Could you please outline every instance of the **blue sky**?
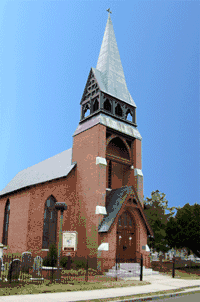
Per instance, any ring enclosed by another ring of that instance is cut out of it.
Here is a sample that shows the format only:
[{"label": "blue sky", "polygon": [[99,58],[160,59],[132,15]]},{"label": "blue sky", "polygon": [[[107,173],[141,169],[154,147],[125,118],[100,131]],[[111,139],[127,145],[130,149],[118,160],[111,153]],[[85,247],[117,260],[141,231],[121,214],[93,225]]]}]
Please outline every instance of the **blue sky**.
[{"label": "blue sky", "polygon": [[6,1],[0,0],[0,172],[0,191],[4,188],[18,172],[72,147],[72,136],[78,125],[80,118],[80,102],[90,69],[96,66],[108,15],[106,9],[111,8],[111,17],[128,88],[137,106],[137,124],[142,137],[142,153],[144,181],[144,197],[150,197],[151,192],[157,190],[165,194],[170,206],[182,206],[187,203],[193,204],[200,201],[200,179],[199,108],[199,23],[200,1],[90,1]]}]

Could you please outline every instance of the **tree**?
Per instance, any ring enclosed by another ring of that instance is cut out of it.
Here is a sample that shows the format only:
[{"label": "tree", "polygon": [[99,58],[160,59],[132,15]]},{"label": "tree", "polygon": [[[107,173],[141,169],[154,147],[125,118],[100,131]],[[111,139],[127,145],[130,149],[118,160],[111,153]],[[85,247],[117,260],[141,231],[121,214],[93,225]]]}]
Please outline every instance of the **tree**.
[{"label": "tree", "polygon": [[43,262],[44,267],[45,266],[50,266],[48,267],[55,266],[57,263],[57,248],[55,243],[54,243],[50,245],[49,250],[49,251]]},{"label": "tree", "polygon": [[[166,236],[167,236],[166,231],[167,224],[169,220],[174,214],[173,210],[178,208],[174,207],[169,208],[168,206],[168,202],[165,197],[166,196],[164,193],[160,193],[159,190],[154,191],[151,194],[151,198],[147,197],[144,201],[144,211],[148,221],[154,233],[154,238],[148,238],[148,243],[149,247],[155,249],[158,253],[159,251],[166,252],[170,249],[169,248],[168,242]],[[167,215],[166,211],[170,211]]]},{"label": "tree", "polygon": [[200,205],[198,204],[191,205],[190,206],[188,202],[183,208],[179,208],[175,217],[170,219],[167,225],[166,231],[167,235],[167,240],[170,246],[170,247],[181,248],[185,247],[190,250],[196,255],[200,258]]}]

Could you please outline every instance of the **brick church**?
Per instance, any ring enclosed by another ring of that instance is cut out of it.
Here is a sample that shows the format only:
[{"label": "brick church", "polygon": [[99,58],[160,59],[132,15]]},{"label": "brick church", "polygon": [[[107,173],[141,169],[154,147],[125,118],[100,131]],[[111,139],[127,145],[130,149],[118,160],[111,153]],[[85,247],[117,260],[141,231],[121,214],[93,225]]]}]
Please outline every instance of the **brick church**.
[{"label": "brick church", "polygon": [[77,256],[90,256],[104,261],[104,265],[109,268],[117,255],[122,263],[143,254],[144,260],[144,265],[148,266],[149,260],[149,249],[147,245],[147,237],[154,235],[144,213],[143,194],[143,178],[141,158],[141,142],[142,138],[137,128],[136,119],[136,105],[128,91],[109,11],[108,18],[96,68],[91,68],[80,103],[81,107],[81,116],[79,124],[73,135],[73,144],[72,148],[43,161],[18,173],[0,193],[0,241],[4,246],[4,254],[31,251],[33,255],[40,254],[43,258],[47,254],[50,244],[55,242],[58,246],[59,234],[60,211],[55,210],[55,202],[65,202],[68,206],[63,215],[63,232],[69,231],[77,233],[77,245],[75,252]]}]

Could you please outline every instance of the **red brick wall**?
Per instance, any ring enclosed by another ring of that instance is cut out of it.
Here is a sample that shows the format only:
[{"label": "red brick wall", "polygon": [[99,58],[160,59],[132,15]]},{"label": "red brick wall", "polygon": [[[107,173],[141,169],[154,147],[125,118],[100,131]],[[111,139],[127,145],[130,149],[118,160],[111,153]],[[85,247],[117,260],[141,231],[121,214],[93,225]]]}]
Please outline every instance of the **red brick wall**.
[{"label": "red brick wall", "polygon": [[99,257],[98,257],[101,264],[101,270],[107,270],[113,266],[114,266],[115,263],[116,253],[117,235],[116,237],[117,228],[117,224],[114,224],[110,231],[106,233],[99,233],[99,241],[98,239],[99,245],[102,243],[109,243],[109,251],[102,251],[99,253]]},{"label": "red brick wall", "polygon": [[[44,211],[45,203],[49,196],[53,195],[57,202],[66,202],[68,210],[64,211],[63,220],[63,224],[62,231],[69,231],[74,230],[76,222],[75,220],[76,216],[75,214],[76,194],[76,172],[74,168],[70,173],[67,178],[62,178],[58,180],[54,180],[50,182],[44,184],[40,184],[36,186],[31,189],[31,204],[29,214],[29,222],[28,226],[29,230],[27,239],[28,245],[28,249],[36,252],[41,253],[42,245],[43,227],[44,215]],[[60,211],[58,212],[57,231],[57,244],[59,239],[60,215]]]},{"label": "red brick wall", "polygon": [[[43,223],[44,219],[44,209],[47,198],[52,194],[58,203],[62,201],[66,202],[68,207],[63,216],[63,231],[75,231],[76,229],[77,218],[76,213],[76,171],[74,168],[70,173],[67,178],[63,178],[34,186],[29,189],[20,191],[9,196],[10,204],[10,212],[8,236],[8,249],[3,251],[5,254],[9,253],[21,253],[28,250],[32,252],[33,256],[38,254],[42,256],[46,256],[47,252],[42,252]],[[8,198],[4,198],[0,203],[1,208],[0,211],[2,218],[4,215],[5,203]],[[58,214],[57,233],[57,243],[59,238],[60,218]],[[3,232],[3,220],[1,223],[1,235]]]},{"label": "red brick wall", "polygon": [[2,242],[3,232],[3,227],[5,207],[5,200],[6,202],[9,196],[10,203],[10,214],[9,218],[8,239],[8,246],[7,250],[3,250],[7,253],[13,253],[17,252],[26,251],[27,247],[27,241],[26,241],[28,230],[28,216],[30,201],[30,192],[29,190],[25,191],[24,190],[11,195],[4,197],[1,201],[1,214],[2,218],[1,223],[1,240]]},{"label": "red brick wall", "polygon": [[106,127],[102,125],[97,125],[75,136],[73,142],[73,161],[77,161],[77,207],[79,214],[79,221],[77,224],[77,229],[80,235],[79,238],[85,245],[85,249],[83,248],[79,252],[80,257],[88,254],[95,257],[96,257],[98,245],[98,223],[102,220],[102,215],[95,215],[96,205],[105,206],[106,180],[106,166],[96,165],[96,157],[101,157],[105,158],[106,146]]},{"label": "red brick wall", "polygon": [[136,139],[133,142],[133,158],[134,168],[141,169],[142,169],[142,142],[140,140]]}]

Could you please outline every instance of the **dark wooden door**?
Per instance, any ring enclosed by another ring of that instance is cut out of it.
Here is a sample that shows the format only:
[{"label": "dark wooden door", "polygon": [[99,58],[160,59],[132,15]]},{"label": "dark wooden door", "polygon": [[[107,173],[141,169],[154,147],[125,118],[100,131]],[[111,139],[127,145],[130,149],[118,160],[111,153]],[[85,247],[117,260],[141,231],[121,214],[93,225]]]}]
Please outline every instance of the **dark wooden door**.
[{"label": "dark wooden door", "polygon": [[134,260],[135,256],[135,246],[136,242],[135,241],[135,224],[134,226],[133,220],[130,213],[127,211],[120,216],[118,220],[117,231],[117,256],[120,260],[118,261],[123,262],[127,262],[131,260],[131,259]]}]

